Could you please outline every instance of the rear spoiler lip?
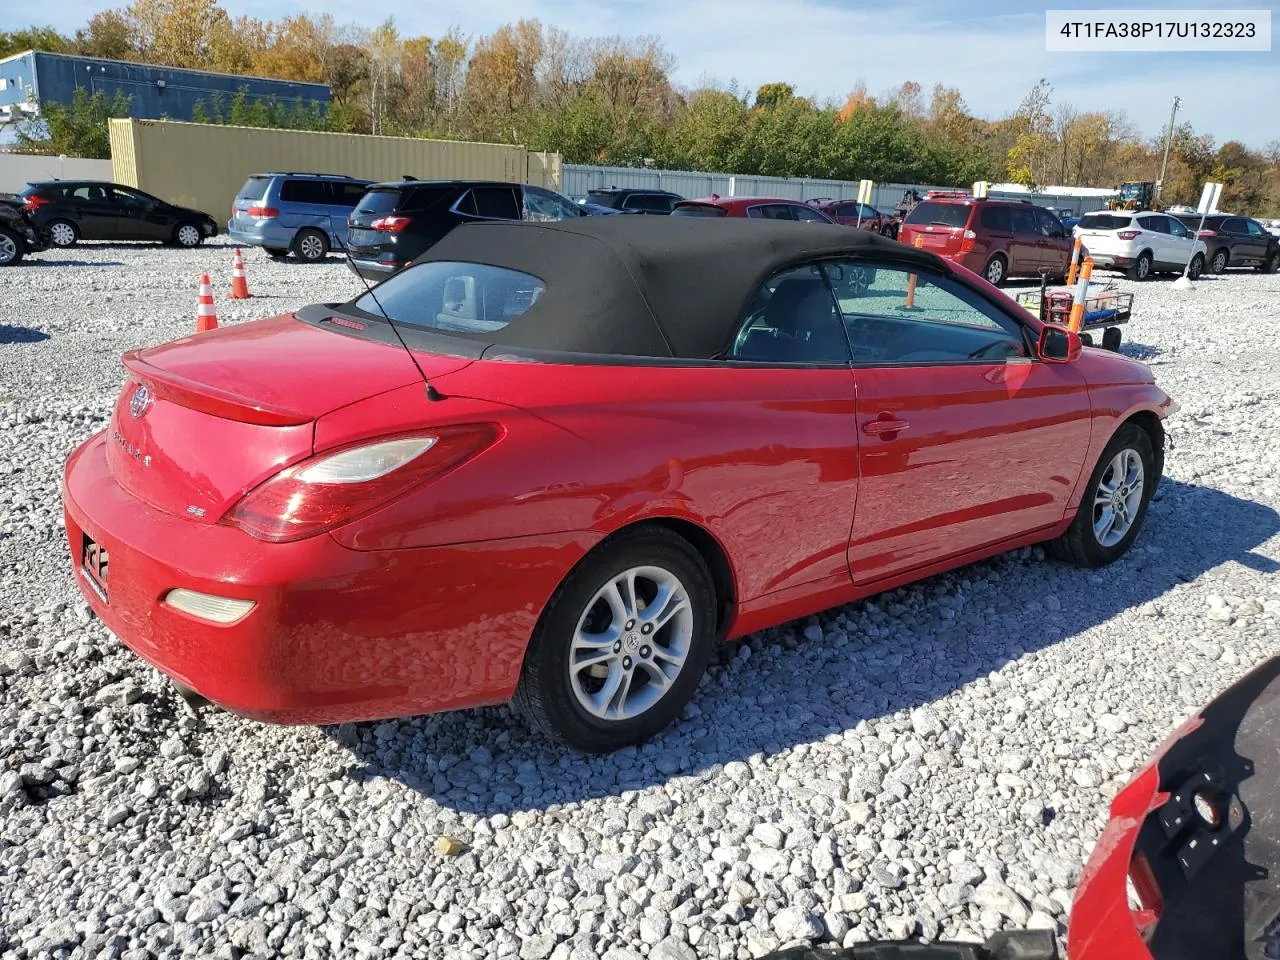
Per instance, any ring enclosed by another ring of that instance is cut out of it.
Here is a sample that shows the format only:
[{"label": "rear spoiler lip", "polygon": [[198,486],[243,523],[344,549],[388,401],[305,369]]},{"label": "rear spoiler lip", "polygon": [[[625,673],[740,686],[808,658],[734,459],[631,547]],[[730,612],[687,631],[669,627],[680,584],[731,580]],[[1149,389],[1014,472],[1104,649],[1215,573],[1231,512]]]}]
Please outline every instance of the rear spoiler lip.
[{"label": "rear spoiler lip", "polygon": [[260,404],[212,386],[194,381],[150,364],[141,358],[141,350],[133,350],[124,353],[120,359],[124,367],[146,384],[156,397],[170,400],[192,409],[225,419],[265,426],[297,426],[312,422],[314,417],[286,408]]}]

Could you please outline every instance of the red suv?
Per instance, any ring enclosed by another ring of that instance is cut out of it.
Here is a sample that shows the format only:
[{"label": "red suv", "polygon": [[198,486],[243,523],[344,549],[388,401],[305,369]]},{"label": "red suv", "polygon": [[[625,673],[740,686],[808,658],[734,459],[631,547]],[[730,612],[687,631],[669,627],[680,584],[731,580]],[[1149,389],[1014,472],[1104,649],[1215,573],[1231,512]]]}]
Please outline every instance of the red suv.
[{"label": "red suv", "polygon": [[979,274],[997,287],[1010,277],[1038,277],[1042,272],[1053,278],[1065,277],[1068,270],[1073,242],[1071,234],[1053,213],[1028,201],[977,199],[966,193],[930,193],[906,217],[897,238],[904,244],[920,246]]}]

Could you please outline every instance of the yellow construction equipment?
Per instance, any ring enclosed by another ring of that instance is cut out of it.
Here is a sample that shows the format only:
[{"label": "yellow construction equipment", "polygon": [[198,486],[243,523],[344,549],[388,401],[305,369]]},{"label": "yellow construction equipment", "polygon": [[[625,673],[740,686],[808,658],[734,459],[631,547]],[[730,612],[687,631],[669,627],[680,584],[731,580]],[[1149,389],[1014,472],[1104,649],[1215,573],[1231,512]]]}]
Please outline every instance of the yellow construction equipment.
[{"label": "yellow construction equipment", "polygon": [[1121,184],[1117,189],[1117,197],[1107,201],[1106,205],[1108,210],[1139,210],[1150,209],[1153,202],[1155,183],[1151,181],[1128,181]]}]

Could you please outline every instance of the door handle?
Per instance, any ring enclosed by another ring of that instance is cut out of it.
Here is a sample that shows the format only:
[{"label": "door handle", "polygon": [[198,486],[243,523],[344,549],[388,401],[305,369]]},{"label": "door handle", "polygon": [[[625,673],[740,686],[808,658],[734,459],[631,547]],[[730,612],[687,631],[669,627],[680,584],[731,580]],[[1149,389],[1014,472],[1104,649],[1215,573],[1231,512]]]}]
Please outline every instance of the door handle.
[{"label": "door handle", "polygon": [[909,424],[906,420],[892,419],[876,419],[864,423],[863,432],[873,436],[882,436],[902,432],[909,428]]}]

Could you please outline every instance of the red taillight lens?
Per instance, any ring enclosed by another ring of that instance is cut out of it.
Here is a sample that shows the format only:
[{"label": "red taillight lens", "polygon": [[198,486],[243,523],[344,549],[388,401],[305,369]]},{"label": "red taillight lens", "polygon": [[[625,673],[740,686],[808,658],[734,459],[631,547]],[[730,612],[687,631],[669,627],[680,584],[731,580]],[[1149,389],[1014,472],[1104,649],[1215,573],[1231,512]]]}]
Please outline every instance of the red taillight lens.
[{"label": "red taillight lens", "polygon": [[965,229],[961,236],[960,253],[965,254],[972,252],[976,244],[977,234],[973,230]]},{"label": "red taillight lens", "polygon": [[371,228],[378,231],[387,232],[400,232],[406,228],[411,222],[411,218],[404,216],[399,216],[393,215],[379,218],[374,220],[371,224]]},{"label": "red taillight lens", "polygon": [[1200,238],[1211,238],[1217,236],[1217,230],[1206,229],[1198,232],[1197,235]]},{"label": "red taillight lens", "polygon": [[1123,230],[1116,233],[1119,239],[1128,241],[1136,238],[1140,235],[1141,231],[1131,230]]},{"label": "red taillight lens", "polygon": [[250,206],[246,212],[248,216],[262,218],[272,218],[279,215],[279,210],[275,208],[257,205],[259,206]]},{"label": "red taillight lens", "polygon": [[24,199],[24,208],[29,213],[34,213],[41,207],[49,203],[50,201],[37,195],[30,195]]},{"label": "red taillight lens", "polygon": [[369,512],[423,484],[435,480],[491,445],[500,435],[494,424],[470,424],[443,427],[411,435],[381,440],[321,454],[286,469],[248,493],[223,520],[262,541],[289,542],[320,534]]}]

